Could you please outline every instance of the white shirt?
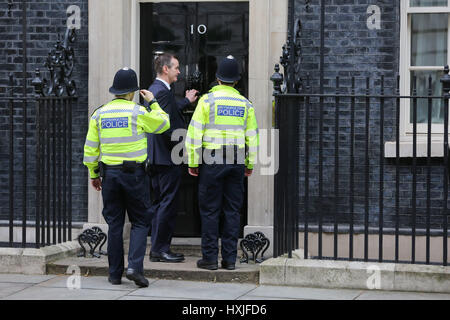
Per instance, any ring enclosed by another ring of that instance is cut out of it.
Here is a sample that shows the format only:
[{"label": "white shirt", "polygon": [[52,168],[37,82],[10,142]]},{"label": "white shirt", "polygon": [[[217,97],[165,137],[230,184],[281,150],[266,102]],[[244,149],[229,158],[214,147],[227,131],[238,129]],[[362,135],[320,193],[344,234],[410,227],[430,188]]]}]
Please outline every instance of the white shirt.
[{"label": "white shirt", "polygon": [[160,78],[157,77],[156,80],[158,80],[164,83],[165,85],[168,89],[169,90],[171,90],[171,88],[169,84],[170,83],[168,83],[164,80]]}]

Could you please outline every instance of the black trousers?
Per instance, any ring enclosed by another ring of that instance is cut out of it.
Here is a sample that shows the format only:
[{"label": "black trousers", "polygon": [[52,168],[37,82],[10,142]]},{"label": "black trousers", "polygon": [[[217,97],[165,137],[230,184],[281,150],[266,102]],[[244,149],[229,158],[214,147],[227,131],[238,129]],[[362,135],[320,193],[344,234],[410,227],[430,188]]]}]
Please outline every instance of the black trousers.
[{"label": "black trousers", "polygon": [[139,272],[143,272],[143,264],[146,248],[147,237],[150,226],[151,218],[149,187],[149,177],[142,168],[136,168],[135,173],[126,173],[119,169],[107,169],[102,182],[102,192],[104,208],[102,213],[109,227],[108,234],[108,253],[109,271],[110,277],[117,279],[122,277],[124,269],[123,231],[125,220],[125,212],[127,212],[131,223],[130,241],[128,259],[128,268],[131,268]]},{"label": "black trousers", "polygon": [[151,209],[153,217],[151,224],[152,225],[151,230],[151,251],[156,253],[167,252],[169,251],[175,227],[178,201],[178,195],[181,183],[182,167],[180,166],[172,166],[154,165],[152,171],[152,176],[151,180],[152,190],[152,202]]},{"label": "black trousers", "polygon": [[[245,165],[239,164],[213,164],[211,165],[201,165],[199,171],[199,205],[201,218],[202,242],[202,251],[203,259],[207,261],[214,262],[218,261],[218,238],[221,237],[221,251],[222,259],[230,263],[235,263],[237,255],[237,244],[239,235],[240,219],[240,211],[242,207],[244,196],[244,187]],[[222,230],[219,230],[220,217],[223,212],[223,219]]]}]

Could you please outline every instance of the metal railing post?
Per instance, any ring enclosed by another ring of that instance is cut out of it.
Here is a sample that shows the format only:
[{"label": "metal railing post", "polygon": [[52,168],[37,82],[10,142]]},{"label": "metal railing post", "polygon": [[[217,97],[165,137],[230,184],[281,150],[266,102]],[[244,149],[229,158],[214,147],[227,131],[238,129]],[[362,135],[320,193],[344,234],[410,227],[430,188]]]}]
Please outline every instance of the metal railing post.
[{"label": "metal railing post", "polygon": [[447,267],[448,249],[448,229],[448,221],[447,223],[448,215],[448,205],[447,207],[448,196],[449,162],[449,156],[448,149],[449,145],[448,136],[448,124],[450,91],[450,83],[449,66],[447,65],[444,70],[444,75],[440,80],[442,84],[443,88],[444,112],[444,153],[444,189],[443,218],[443,265]]}]

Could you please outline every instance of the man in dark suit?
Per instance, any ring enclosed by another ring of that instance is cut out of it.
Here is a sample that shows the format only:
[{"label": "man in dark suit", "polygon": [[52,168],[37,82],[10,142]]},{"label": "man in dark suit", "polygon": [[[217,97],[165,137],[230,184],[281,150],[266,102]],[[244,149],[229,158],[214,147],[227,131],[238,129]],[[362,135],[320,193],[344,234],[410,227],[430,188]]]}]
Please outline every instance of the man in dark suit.
[{"label": "man in dark suit", "polygon": [[197,99],[197,90],[192,90],[186,91],[186,97],[180,101],[176,101],[170,85],[177,81],[180,73],[178,60],[173,54],[165,53],[155,58],[155,69],[157,76],[155,80],[149,89],[154,95],[161,107],[170,117],[171,128],[162,135],[149,134],[149,141],[148,145],[152,170],[151,184],[152,190],[152,209],[153,217],[152,221],[150,261],[155,262],[180,262],[184,260],[184,256],[179,253],[175,253],[170,250],[171,242],[175,225],[178,196],[181,181],[182,169],[180,165],[175,165],[171,158],[172,148],[180,142],[171,140],[173,131],[186,128],[186,126],[182,111]]}]

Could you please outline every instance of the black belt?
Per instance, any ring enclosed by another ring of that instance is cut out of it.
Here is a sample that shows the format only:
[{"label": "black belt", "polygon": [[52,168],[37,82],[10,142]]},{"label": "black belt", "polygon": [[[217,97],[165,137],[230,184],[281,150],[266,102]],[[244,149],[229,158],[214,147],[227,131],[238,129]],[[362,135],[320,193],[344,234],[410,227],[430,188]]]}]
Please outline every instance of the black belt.
[{"label": "black belt", "polygon": [[109,165],[103,164],[103,167],[105,171],[113,169],[119,169],[123,171],[123,172],[127,172],[132,173],[136,171],[136,169],[143,168],[141,169],[145,169],[145,163],[139,163],[135,161],[124,161],[123,164],[119,165]]},{"label": "black belt", "polygon": [[[105,165],[105,168],[108,169],[120,169],[127,168],[127,166],[123,165]],[[131,168],[144,168],[144,164],[142,163],[138,163],[134,166],[131,166]]]}]

